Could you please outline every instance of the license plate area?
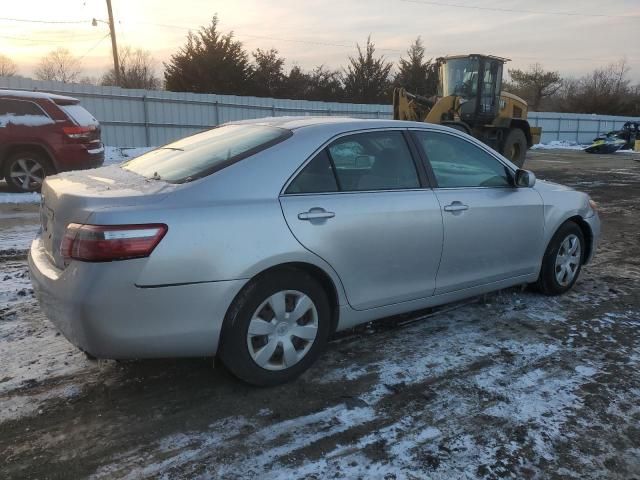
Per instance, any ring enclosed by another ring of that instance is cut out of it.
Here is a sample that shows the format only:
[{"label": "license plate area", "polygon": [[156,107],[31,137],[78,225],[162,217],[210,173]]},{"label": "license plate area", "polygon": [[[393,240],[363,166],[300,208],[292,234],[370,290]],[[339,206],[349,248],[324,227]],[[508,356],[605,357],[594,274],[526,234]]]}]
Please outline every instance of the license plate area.
[{"label": "license plate area", "polygon": [[55,215],[53,210],[47,206],[45,202],[44,197],[42,197],[40,210],[41,230],[41,238],[46,251],[50,255],[52,255],[53,235],[54,219]]}]

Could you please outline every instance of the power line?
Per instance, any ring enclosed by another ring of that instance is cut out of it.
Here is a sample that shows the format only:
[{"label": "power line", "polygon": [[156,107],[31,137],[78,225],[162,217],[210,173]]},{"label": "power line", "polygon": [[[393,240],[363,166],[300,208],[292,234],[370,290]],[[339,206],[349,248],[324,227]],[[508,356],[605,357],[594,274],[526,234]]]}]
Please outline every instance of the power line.
[{"label": "power line", "polygon": [[91,47],[83,54],[78,58],[78,62],[84,58],[92,51],[100,45],[106,38],[110,36],[109,32],[106,35],[101,38]]},{"label": "power line", "polygon": [[43,40],[31,37],[23,37],[4,35],[0,35],[0,38],[2,38],[22,42],[29,44],[36,45],[42,45],[45,41],[47,43],[64,44],[72,42],[81,42],[93,40],[96,38],[95,35],[90,35],[84,36],[80,38],[74,35],[70,36],[66,38],[62,38]]},{"label": "power line", "polygon": [[[248,34],[232,30],[238,37],[246,37],[256,39],[263,39],[276,41],[280,41],[320,46],[328,46],[353,49],[355,45],[354,43],[337,43],[318,41],[268,36]],[[197,32],[198,28],[194,28],[177,25],[146,22],[132,22],[132,23],[185,30]],[[386,51],[396,53],[404,53],[404,50],[378,47],[376,45],[376,50],[381,51]]]},{"label": "power line", "polygon": [[446,7],[470,9],[511,13],[525,13],[543,15],[568,16],[589,17],[622,18],[626,19],[631,18],[640,18],[640,15],[617,15],[590,13],[547,11],[539,11],[523,9],[516,9],[493,7],[488,7],[448,3],[424,0],[399,0],[403,2],[409,3],[429,5]]},{"label": "power line", "polygon": [[14,18],[0,17],[0,20],[5,21],[21,22],[28,23],[56,24],[89,24],[91,20],[73,21],[60,21],[40,20],[24,19]]}]

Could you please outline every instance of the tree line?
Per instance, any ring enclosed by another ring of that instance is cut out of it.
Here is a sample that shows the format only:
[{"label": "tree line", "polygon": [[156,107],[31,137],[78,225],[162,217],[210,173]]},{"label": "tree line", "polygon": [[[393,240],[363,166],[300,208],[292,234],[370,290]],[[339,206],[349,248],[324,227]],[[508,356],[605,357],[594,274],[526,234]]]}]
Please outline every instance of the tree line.
[{"label": "tree line", "polygon": [[[172,91],[242,95],[265,97],[342,102],[387,104],[391,102],[393,88],[400,87],[423,96],[431,96],[437,94],[438,76],[437,59],[427,57],[421,37],[417,38],[396,65],[377,53],[370,36],[364,46],[357,45],[355,55],[348,56],[346,67],[334,69],[321,65],[307,71],[296,65],[286,71],[285,60],[276,49],[258,49],[249,53],[232,32],[220,32],[218,16],[214,15],[209,24],[189,33],[183,46],[164,63],[163,79],[157,77],[151,52],[126,46],[119,50],[120,86],[124,88],[164,89]],[[526,69],[508,69],[508,79],[502,89],[525,98],[531,111],[551,111],[621,115],[640,115],[640,85],[633,85],[629,78],[629,67],[624,59],[616,63],[599,68],[580,78],[563,78],[559,72],[546,70],[538,63]],[[100,78],[83,77],[80,60],[62,47],[42,58],[35,72],[37,79],[109,85],[116,85],[116,73],[111,69]],[[5,56],[0,55],[0,75],[8,76],[17,74],[17,65]]]}]

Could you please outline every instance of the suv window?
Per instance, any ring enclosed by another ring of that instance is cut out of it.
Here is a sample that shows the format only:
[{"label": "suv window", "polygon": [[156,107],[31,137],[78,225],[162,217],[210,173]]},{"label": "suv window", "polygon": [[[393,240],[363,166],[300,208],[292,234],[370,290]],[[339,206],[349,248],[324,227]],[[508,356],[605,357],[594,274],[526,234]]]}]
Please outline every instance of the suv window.
[{"label": "suv window", "polygon": [[326,150],[322,150],[303,169],[289,186],[285,193],[291,194],[300,193],[311,193],[334,192],[338,191],[338,189],[333,169]]},{"label": "suv window", "polygon": [[335,167],[335,172],[341,191],[385,190],[419,188],[420,184],[413,158],[401,131],[379,131],[345,136],[332,143],[327,149]]},{"label": "suv window", "polygon": [[79,104],[65,104],[63,105],[58,105],[77,125],[82,126],[96,126],[100,123],[95,119],[95,117]]},{"label": "suv window", "polygon": [[35,126],[44,125],[53,123],[50,117],[44,112],[40,106],[31,101],[15,99],[0,99],[0,127],[9,124]]},{"label": "suv window", "polygon": [[414,131],[416,136],[423,147],[440,188],[479,187],[504,187],[511,186],[511,177],[506,166],[484,150],[461,138],[443,133]]},{"label": "suv window", "polygon": [[197,134],[182,139],[144,154],[123,164],[123,168],[148,178],[160,179],[172,183],[181,183],[209,175],[239,160],[255,154],[290,137],[292,132],[285,129],[260,125],[224,125],[219,127]]}]

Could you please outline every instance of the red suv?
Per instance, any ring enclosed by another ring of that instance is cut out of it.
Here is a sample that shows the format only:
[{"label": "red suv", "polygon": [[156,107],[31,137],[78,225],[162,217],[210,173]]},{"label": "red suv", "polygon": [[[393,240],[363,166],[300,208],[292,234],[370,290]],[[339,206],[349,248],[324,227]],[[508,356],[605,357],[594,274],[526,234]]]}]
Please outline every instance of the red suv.
[{"label": "red suv", "polygon": [[12,191],[39,191],[45,176],[68,170],[94,168],[102,165],[104,160],[104,148],[101,142],[99,123],[75,98],[47,93],[6,90],[0,90],[0,179],[4,178]]}]

